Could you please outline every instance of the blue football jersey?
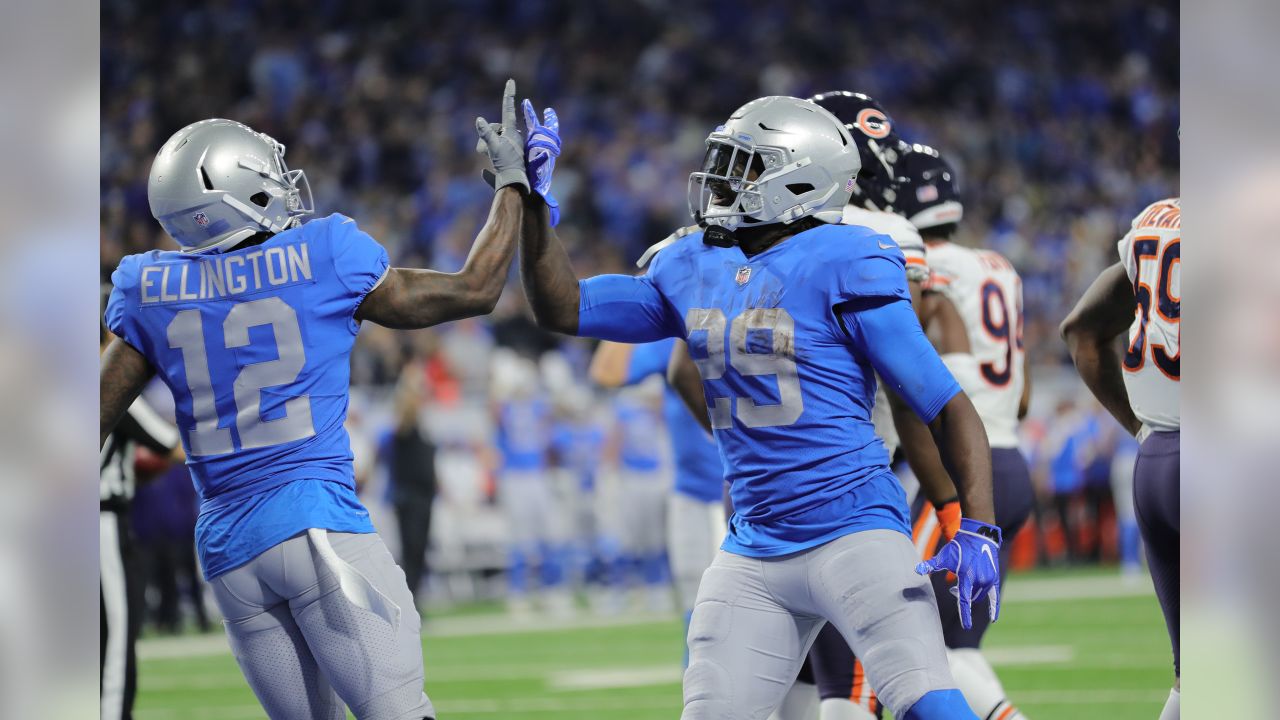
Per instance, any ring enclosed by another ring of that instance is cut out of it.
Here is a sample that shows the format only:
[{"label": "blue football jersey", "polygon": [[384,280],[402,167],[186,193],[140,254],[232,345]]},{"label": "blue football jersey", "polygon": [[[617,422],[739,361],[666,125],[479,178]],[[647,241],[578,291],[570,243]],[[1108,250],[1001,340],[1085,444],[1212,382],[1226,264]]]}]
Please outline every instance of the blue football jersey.
[{"label": "blue football jersey", "polygon": [[245,563],[276,544],[309,528],[358,533],[374,532],[367,513],[356,496],[349,439],[343,425],[348,407],[350,356],[359,325],[353,316],[363,299],[385,276],[389,265],[387,252],[349,218],[335,214],[280,233],[261,244],[224,253],[196,254],[158,250],[124,258],[115,273],[105,319],[110,330],[143,354],[172,392],[191,474],[201,502],[195,537],[204,573],[210,579]]},{"label": "blue football jersey", "polygon": [[503,402],[499,409],[498,426],[498,445],[502,458],[502,468],[507,471],[528,472],[540,471],[546,468],[552,440],[551,431],[551,407],[545,399],[538,397],[513,399]]},{"label": "blue football jersey", "polygon": [[643,473],[653,472],[659,469],[662,461],[657,431],[662,423],[657,409],[642,400],[619,395],[615,401],[616,418],[619,443],[619,463],[621,467],[631,471]]},{"label": "blue football jersey", "polygon": [[920,414],[930,420],[960,389],[926,339],[911,311],[902,253],[888,237],[859,226],[824,225],[797,234],[748,259],[740,249],[704,245],[701,233],[691,234],[657,254],[646,277],[602,276],[581,282],[580,334],[624,342],[642,342],[672,336],[685,338],[699,367],[735,510],[723,548],[739,554],[763,557],[795,553],[855,531],[883,527],[908,533],[908,513],[902,488],[888,467],[889,457],[870,420],[878,370]]},{"label": "blue football jersey", "polygon": [[589,491],[594,489],[596,473],[601,463],[605,441],[605,433],[603,428],[591,421],[581,422],[558,422],[553,433],[553,446],[556,451],[560,466],[576,475],[581,489]]},{"label": "blue football jersey", "polygon": [[[720,502],[723,492],[723,471],[719,451],[715,442],[706,432],[685,406],[678,393],[664,384],[663,415],[671,441],[675,465],[674,490],[705,502]],[[652,375],[665,376],[674,340],[668,339],[635,346],[628,369],[627,384],[637,383]]]}]

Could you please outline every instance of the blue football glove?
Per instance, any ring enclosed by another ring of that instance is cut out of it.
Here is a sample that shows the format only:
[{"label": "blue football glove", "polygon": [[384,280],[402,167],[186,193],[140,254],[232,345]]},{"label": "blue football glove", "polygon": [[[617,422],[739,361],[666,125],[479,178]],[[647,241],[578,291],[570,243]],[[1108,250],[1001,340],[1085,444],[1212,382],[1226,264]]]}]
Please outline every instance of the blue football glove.
[{"label": "blue football glove", "polygon": [[972,628],[971,605],[985,597],[989,597],[989,615],[991,622],[995,622],[999,614],[999,584],[1000,580],[999,553],[1002,540],[999,527],[964,517],[953,540],[949,542],[932,558],[917,565],[916,572],[922,575],[943,571],[953,571],[958,579],[951,592],[957,599],[962,627],[967,630]]},{"label": "blue football glove", "polygon": [[558,117],[553,108],[545,108],[541,124],[530,101],[526,99],[522,104],[527,134],[525,145],[526,171],[534,191],[543,198],[550,210],[551,226],[557,226],[560,215],[558,202],[551,193],[552,177],[556,158],[561,154],[561,143]]}]

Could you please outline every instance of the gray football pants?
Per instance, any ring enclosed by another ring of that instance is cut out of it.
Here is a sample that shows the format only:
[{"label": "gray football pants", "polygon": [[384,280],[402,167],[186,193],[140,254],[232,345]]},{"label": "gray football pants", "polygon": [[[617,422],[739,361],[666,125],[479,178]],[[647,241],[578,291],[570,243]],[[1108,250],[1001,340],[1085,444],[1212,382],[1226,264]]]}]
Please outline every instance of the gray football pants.
[{"label": "gray football pants", "polygon": [[223,617],[231,648],[250,686],[272,720],[344,720],[344,702],[360,720],[416,720],[436,716],[423,688],[424,678],[419,617],[403,573],[377,534],[327,533],[334,551],[402,609],[395,631],[387,621],[350,603],[304,533],[265,551],[248,563],[210,581]]},{"label": "gray football pants", "polygon": [[769,716],[794,681],[809,648],[824,622],[831,621],[865,665],[868,680],[884,704],[899,718],[928,691],[956,688],[950,673],[933,590],[928,579],[915,574],[916,555],[909,537],[893,530],[870,530],[847,535],[805,552],[778,558],[751,558],[720,551],[702,579],[689,631],[690,664],[684,676],[684,720],[761,720]]}]

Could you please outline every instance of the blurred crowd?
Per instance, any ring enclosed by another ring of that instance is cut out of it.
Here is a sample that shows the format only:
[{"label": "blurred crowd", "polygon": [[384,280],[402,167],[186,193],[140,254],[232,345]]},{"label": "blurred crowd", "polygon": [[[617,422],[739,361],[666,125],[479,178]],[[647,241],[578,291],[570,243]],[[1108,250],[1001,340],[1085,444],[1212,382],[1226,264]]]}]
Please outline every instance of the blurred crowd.
[{"label": "blurred crowd", "polygon": [[[1039,369],[1055,374],[1067,360],[1055,327],[1100,269],[1115,260],[1115,244],[1135,214],[1154,199],[1177,194],[1179,143],[1177,6],[1171,2],[1025,3],[973,0],[890,3],[642,0],[592,3],[546,0],[458,0],[424,3],[324,0],[222,0],[194,5],[123,0],[102,7],[101,255],[105,274],[126,254],[171,245],[149,213],[145,192],[154,151],[176,130],[203,117],[230,116],[285,142],[291,167],[306,169],[320,214],[341,211],[389,248],[395,264],[451,270],[460,267],[492,197],[480,178],[472,118],[495,118],[503,80],[514,76],[521,96],[558,109],[566,147],[556,173],[564,220],[559,229],[580,273],[626,272],[644,248],[689,221],[685,178],[699,161],[706,134],[740,104],[756,96],[846,89],[866,92],[884,103],[905,139],[935,145],[957,165],[967,211],[958,240],[1007,254],[1024,278],[1027,348]],[[515,282],[493,316],[414,334],[364,326],[353,360],[354,433],[377,497],[391,504],[399,492],[388,484],[387,434],[404,425],[396,400],[412,377],[421,422],[436,454],[440,495],[474,509],[485,508],[502,461],[495,444],[495,358],[512,356],[539,362],[544,394],[590,398],[607,425],[613,399],[585,386],[590,344],[548,336],[532,326]],[[1041,462],[1044,497],[1067,496],[1066,513],[1047,500],[1047,523],[1090,516],[1096,497],[1058,477],[1085,476],[1088,462],[1111,462],[1121,443],[1081,440],[1070,464]],[[1080,385],[1068,384],[1036,405],[1043,427],[1029,434],[1028,450],[1034,457],[1055,457],[1092,409],[1054,405],[1083,395]],[[439,512],[432,538],[483,528],[483,522],[457,529]],[[1092,549],[1067,532],[1069,557],[1090,557]]]}]

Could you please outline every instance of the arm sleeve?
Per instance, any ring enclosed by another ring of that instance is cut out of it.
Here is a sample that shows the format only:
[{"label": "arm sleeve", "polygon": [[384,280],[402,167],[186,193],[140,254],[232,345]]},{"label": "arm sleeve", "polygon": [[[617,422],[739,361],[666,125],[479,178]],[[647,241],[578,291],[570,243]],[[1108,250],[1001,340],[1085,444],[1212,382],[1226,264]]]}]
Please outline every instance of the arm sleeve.
[{"label": "arm sleeve", "polygon": [[926,423],[932,422],[944,405],[962,390],[923,333],[909,300],[897,299],[876,299],[868,301],[854,301],[838,306],[836,310],[856,350],[868,359],[885,383],[909,404],[917,415]]},{"label": "arm sleeve", "polygon": [[633,385],[652,375],[658,374],[665,375],[674,340],[668,339],[661,341],[643,344],[636,347],[631,355],[625,380],[625,385]]},{"label": "arm sleeve", "polygon": [[369,235],[358,228],[354,220],[335,214],[331,219],[332,255],[334,268],[344,290],[344,297],[350,313],[354,314],[366,295],[380,284],[389,270],[389,256],[385,248]]},{"label": "arm sleeve", "polygon": [[649,276],[603,275],[579,281],[580,297],[578,335],[620,342],[635,343],[651,342],[679,334],[680,329],[666,301]]}]

